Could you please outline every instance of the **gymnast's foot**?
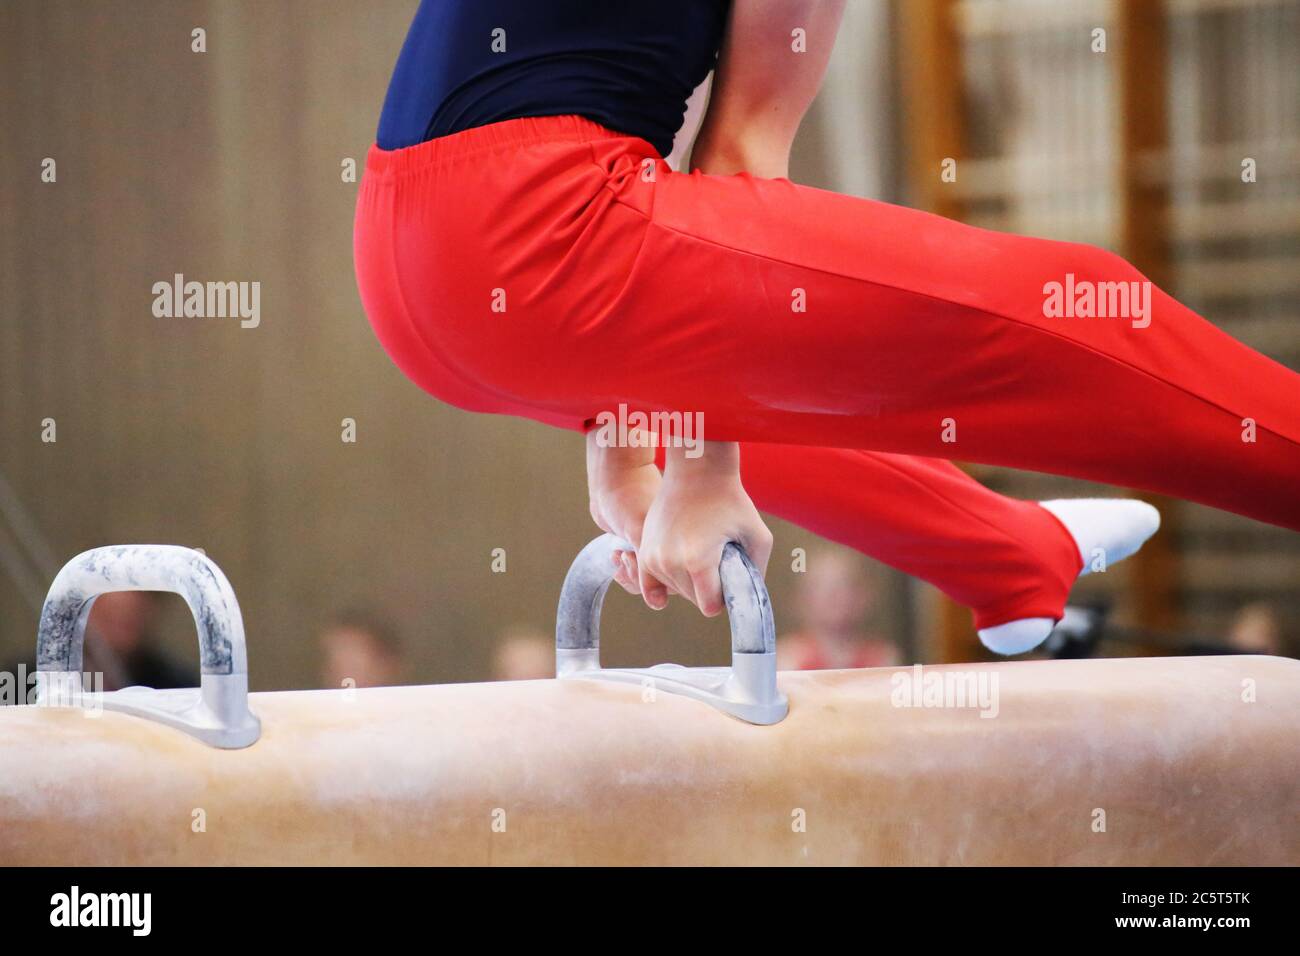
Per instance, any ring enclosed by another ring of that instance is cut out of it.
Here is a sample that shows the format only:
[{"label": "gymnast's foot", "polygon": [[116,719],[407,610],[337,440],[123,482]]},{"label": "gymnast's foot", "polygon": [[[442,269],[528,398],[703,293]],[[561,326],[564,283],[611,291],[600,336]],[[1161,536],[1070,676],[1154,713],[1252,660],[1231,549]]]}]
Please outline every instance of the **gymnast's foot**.
[{"label": "gymnast's foot", "polygon": [[[1059,520],[1074,540],[1079,551],[1082,564],[1080,576],[1105,568],[1134,554],[1160,527],[1160,514],[1155,508],[1142,501],[1126,499],[1069,499],[1045,501],[1038,503]],[[1027,618],[980,630],[979,637],[984,646],[998,654],[1009,655],[1024,653],[1038,647],[1049,635],[1057,622],[1050,618]]]}]

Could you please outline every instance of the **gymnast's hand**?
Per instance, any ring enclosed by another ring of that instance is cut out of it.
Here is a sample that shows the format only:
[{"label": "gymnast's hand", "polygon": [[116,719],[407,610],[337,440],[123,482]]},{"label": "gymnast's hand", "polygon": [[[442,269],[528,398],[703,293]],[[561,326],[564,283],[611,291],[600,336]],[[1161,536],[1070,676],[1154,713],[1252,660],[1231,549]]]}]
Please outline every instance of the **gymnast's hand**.
[{"label": "gymnast's hand", "polygon": [[[636,548],[640,548],[643,528],[648,511],[662,484],[662,479],[655,463],[654,436],[639,429],[629,430],[629,446],[602,445],[599,431],[589,432],[587,438],[587,463],[590,514],[597,526],[628,541]],[[635,550],[613,552],[614,581],[634,596],[642,594]]]},{"label": "gymnast's hand", "polygon": [[[590,513],[597,526],[628,541],[635,547],[640,547],[643,526],[651,504],[659,490],[662,480],[655,463],[653,436],[635,429],[629,432],[629,439],[638,442],[644,440],[646,445],[614,446],[601,445],[600,432],[594,431],[587,434],[587,465]],[[616,578],[622,586],[636,594],[641,593],[624,571],[618,552],[615,557]]]},{"label": "gymnast's hand", "polygon": [[740,544],[760,571],[764,573],[773,547],[773,537],[740,482],[738,448],[735,443],[703,442],[704,454],[691,459],[683,448],[668,447],[663,482],[646,515],[637,555],[623,557],[636,572],[639,591],[650,608],[663,609],[670,593],[680,594],[693,602],[707,616],[716,616],[724,607],[719,570],[723,547],[731,540]]}]

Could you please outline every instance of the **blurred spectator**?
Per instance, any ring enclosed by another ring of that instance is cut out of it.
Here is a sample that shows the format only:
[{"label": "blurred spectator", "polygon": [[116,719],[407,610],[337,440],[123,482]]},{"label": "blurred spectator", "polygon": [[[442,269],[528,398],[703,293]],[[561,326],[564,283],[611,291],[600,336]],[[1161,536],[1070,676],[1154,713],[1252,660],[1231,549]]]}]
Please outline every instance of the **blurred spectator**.
[{"label": "blurred spectator", "polygon": [[795,601],[801,624],[798,632],[782,636],[777,643],[777,660],[779,669],[792,670],[834,669],[891,666],[900,663],[899,649],[894,643],[869,629],[868,623],[876,610],[877,598],[875,584],[868,571],[867,559],[856,552],[845,549],[821,550],[809,557],[807,570],[798,576]]},{"label": "blurred spectator", "polygon": [[365,610],[352,609],[339,614],[321,633],[319,640],[323,654],[322,681],[326,688],[390,686],[401,682],[402,652],[396,632],[389,622]]},{"label": "blurred spectator", "polygon": [[83,658],[83,671],[103,671],[105,691],[136,685],[158,688],[192,687],[198,684],[197,665],[192,671],[157,648],[155,631],[162,606],[163,594],[150,591],[119,591],[106,593],[95,600],[89,616]]},{"label": "blurred spectator", "polygon": [[504,631],[495,646],[492,662],[492,680],[503,681],[548,679],[555,677],[555,645],[553,639],[538,629],[526,626],[515,626]]},{"label": "blurred spectator", "polygon": [[1229,626],[1227,634],[1227,644],[1235,653],[1284,656],[1284,642],[1281,623],[1272,605],[1260,602],[1246,605],[1239,609]]}]

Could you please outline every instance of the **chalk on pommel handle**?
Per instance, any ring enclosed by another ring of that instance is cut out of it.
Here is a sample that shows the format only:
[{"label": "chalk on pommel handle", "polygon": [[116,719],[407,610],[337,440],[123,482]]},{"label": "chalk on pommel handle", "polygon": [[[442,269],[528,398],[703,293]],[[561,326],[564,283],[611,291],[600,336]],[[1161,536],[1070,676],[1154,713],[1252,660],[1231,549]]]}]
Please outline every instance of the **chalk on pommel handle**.
[{"label": "chalk on pommel handle", "polygon": [[603,599],[614,576],[612,556],[616,550],[633,551],[631,544],[609,533],[590,542],[577,556],[563,583],[557,614],[556,647],[556,674],[561,679],[605,680],[628,683],[648,683],[656,689],[700,700],[725,713],[753,724],[768,725],[780,722],[789,712],[788,699],[777,688],[774,621],[768,593],[760,573],[739,545],[729,542],[724,548],[719,568],[732,638],[732,667],[684,667],[670,663],[636,669],[602,669],[599,656],[599,626]]},{"label": "chalk on pommel handle", "polygon": [[[260,737],[260,721],[248,709],[247,655],[242,617],[233,589],[218,566],[198,550],[166,545],[126,545],[96,548],[80,554],[67,563],[53,580],[42,610],[37,639],[37,702],[44,706],[65,705],[119,711],[171,726],[220,749],[247,748]],[[95,599],[106,593],[133,590],[164,591],[179,594],[189,606],[197,627],[200,657],[200,689],[165,689],[133,687],[111,692],[91,692],[84,690],[81,671],[86,622]]]}]

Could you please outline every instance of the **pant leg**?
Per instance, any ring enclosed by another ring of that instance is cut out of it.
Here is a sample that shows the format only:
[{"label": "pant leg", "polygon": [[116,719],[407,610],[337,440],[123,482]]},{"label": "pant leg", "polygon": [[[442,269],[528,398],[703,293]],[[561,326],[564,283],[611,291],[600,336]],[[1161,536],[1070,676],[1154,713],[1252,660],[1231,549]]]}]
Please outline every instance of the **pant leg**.
[{"label": "pant leg", "polygon": [[1229,337],[1158,289],[1151,289],[1149,322],[1127,318],[1054,318],[1044,314],[1047,284],[1144,283],[1144,277],[1118,256],[1097,248],[990,232],[900,207],[833,194],[779,180],[675,174],[663,167],[656,182],[624,175],[614,191],[621,229],[630,210],[645,221],[619,293],[577,338],[531,339],[530,354],[547,366],[546,400],[564,397],[590,412],[626,399],[638,409],[670,408],[700,414],[709,439],[858,448],[980,462],[1067,475],[1177,496],[1300,530],[1300,376]]},{"label": "pant leg", "polygon": [[[887,565],[932,584],[954,600],[972,609],[977,629],[1032,617],[1060,618],[1082,564],[1076,542],[1056,517],[1036,503],[1007,498],[985,487],[948,461],[857,450],[744,442],[740,455],[742,484],[760,510],[859,551]],[[662,446],[655,457],[661,471],[665,463]]]},{"label": "pant leg", "polygon": [[1031,616],[1059,619],[1082,564],[1076,544],[1056,518],[1035,503],[1009,499],[986,488],[947,461],[854,450],[800,447],[746,442],[741,449],[742,482],[758,508],[813,532],[856,549],[888,565],[926,581],[974,611],[976,628],[984,628]]}]

